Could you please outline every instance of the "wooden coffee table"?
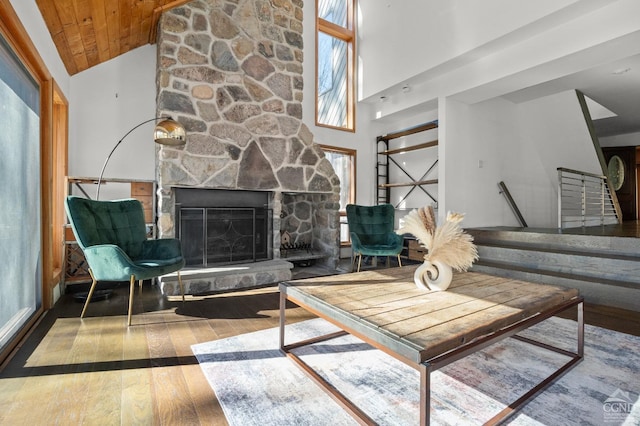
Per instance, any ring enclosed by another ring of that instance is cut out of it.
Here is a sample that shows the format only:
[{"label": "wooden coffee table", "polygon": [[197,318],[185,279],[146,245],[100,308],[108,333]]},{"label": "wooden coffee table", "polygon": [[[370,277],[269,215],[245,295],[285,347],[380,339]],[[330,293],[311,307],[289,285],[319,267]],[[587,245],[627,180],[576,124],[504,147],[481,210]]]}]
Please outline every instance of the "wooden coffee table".
[{"label": "wooden coffee table", "polygon": [[[428,425],[430,417],[430,373],[507,337],[511,337],[569,356],[569,361],[491,419],[485,424],[494,424],[506,419],[559,377],[582,360],[584,343],[583,299],[577,290],[532,283],[471,272],[454,274],[453,282],[446,292],[431,292],[418,289],[412,281],[416,266],[297,280],[280,284],[280,348],[359,421],[365,424],[376,424],[373,420],[291,351],[295,348],[330,339],[349,333],[415,368],[420,372],[421,392],[420,425]],[[572,307],[577,309],[577,347],[575,353],[516,335],[521,331]],[[295,343],[285,344],[285,306],[288,300],[339,327],[342,331]]]}]

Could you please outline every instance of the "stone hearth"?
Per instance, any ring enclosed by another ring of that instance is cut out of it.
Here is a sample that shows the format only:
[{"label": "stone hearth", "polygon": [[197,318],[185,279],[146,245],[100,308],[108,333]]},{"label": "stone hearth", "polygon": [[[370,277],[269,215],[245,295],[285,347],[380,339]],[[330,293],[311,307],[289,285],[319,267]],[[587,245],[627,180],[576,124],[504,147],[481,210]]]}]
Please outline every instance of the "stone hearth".
[{"label": "stone hearth", "polygon": [[[263,286],[273,283],[290,280],[292,278],[291,271],[293,264],[284,260],[271,260],[262,262],[221,266],[215,268],[185,269],[181,271],[181,275],[186,294],[206,294],[211,292]],[[177,274],[175,273],[162,277],[161,286],[163,294],[172,295],[180,295],[180,291]]]},{"label": "stone hearth", "polygon": [[[312,132],[302,121],[303,80],[302,75],[302,0],[198,0],[164,13],[159,26],[158,36],[157,115],[171,115],[185,126],[188,133],[185,147],[158,147],[158,229],[161,237],[173,237],[175,233],[175,187],[268,191],[274,220],[272,258],[280,260],[281,229],[312,244],[314,253],[323,255],[318,261],[335,268],[339,258],[339,180],[320,147],[314,143]],[[253,285],[257,281],[237,278],[237,288]],[[203,291],[217,290],[213,279],[209,289],[201,283],[197,287]],[[290,205],[292,199],[301,198],[302,207]],[[278,276],[274,282],[289,278]]]}]

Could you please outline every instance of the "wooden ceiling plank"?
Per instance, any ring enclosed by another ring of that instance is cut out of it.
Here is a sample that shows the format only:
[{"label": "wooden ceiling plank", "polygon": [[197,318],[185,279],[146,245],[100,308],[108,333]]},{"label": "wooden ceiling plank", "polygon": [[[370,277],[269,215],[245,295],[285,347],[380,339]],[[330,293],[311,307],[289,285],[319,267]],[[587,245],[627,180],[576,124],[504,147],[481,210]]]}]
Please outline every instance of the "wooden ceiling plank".
[{"label": "wooden ceiling plank", "polygon": [[139,36],[141,45],[149,43],[149,33],[151,29],[151,18],[155,10],[158,6],[158,0],[143,0],[142,11],[142,18],[140,24],[140,31]]},{"label": "wooden ceiling plank", "polygon": [[104,0],[90,0],[90,4],[94,30],[96,37],[96,41],[98,56],[100,63],[104,62],[112,58],[109,53],[109,42],[106,17],[105,13]]},{"label": "wooden ceiling plank", "polygon": [[120,29],[119,6],[119,1],[109,1],[105,0],[104,3],[107,26],[109,45],[109,51],[110,59],[120,55]]},{"label": "wooden ceiling plank", "polygon": [[186,4],[191,0],[35,0],[51,34],[59,54],[68,71],[71,75],[120,55],[149,42],[155,43],[155,32],[158,19],[164,11]]},{"label": "wooden ceiling plank", "polygon": [[49,31],[52,36],[59,34],[63,32],[62,23],[61,23],[54,3],[50,0],[36,0],[37,5],[43,17]]},{"label": "wooden ceiling plank", "polygon": [[[140,41],[143,43],[152,43],[150,40],[150,35],[152,27],[152,16],[155,14],[158,7],[158,0],[145,0],[144,4],[143,13],[143,18],[141,22],[141,31],[140,35],[143,40]],[[155,43],[155,40],[152,42]]]},{"label": "wooden ceiling plank", "polygon": [[58,16],[63,27],[72,26],[78,24],[76,20],[75,10],[73,0],[56,0],[54,3]]},{"label": "wooden ceiling plank", "polygon": [[59,32],[59,33],[52,35],[53,40],[58,49],[58,52],[63,63],[67,71],[71,75],[73,75],[79,72],[79,71],[73,57],[68,45],[64,31]]},{"label": "wooden ceiling plank", "polygon": [[141,33],[140,35],[142,17],[144,2],[143,0],[135,0],[132,6],[131,11],[130,34],[130,42],[133,49],[140,46],[146,42],[146,38],[143,43],[141,40]]},{"label": "wooden ceiling plank", "polygon": [[56,0],[55,5],[61,24],[62,22],[63,30],[67,44],[72,56],[78,71],[81,71],[88,68],[88,64],[85,53],[82,37],[80,33],[73,0]]},{"label": "wooden ceiling plank", "polygon": [[64,27],[59,15],[55,2],[48,0],[37,0],[36,2],[41,13],[44,19],[50,34],[60,57],[67,71],[70,75],[74,75],[79,71],[78,69],[65,34]]},{"label": "wooden ceiling plank", "polygon": [[79,29],[86,58],[87,66],[91,67],[100,63],[98,54],[95,30],[93,23],[91,4],[89,0],[76,0],[74,4],[75,8],[76,20],[78,23]]},{"label": "wooden ceiling plank", "polygon": [[130,29],[131,22],[132,4],[132,0],[119,0],[119,15],[120,23],[119,21],[120,35],[119,33],[120,41],[120,54],[126,53],[130,50],[136,46],[131,46],[131,27]]},{"label": "wooden ceiling plank", "polygon": [[79,72],[84,70],[89,67],[84,46],[80,32],[78,26],[65,26],[65,34],[73,59],[76,64],[77,68]]}]

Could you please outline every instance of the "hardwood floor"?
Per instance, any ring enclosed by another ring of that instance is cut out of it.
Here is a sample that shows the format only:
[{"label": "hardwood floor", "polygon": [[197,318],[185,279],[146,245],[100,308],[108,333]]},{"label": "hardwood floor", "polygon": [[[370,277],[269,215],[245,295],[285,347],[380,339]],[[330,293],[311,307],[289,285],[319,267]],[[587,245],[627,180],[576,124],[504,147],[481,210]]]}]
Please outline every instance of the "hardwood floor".
[{"label": "hardwood floor", "polygon": [[[222,425],[227,424],[221,409],[190,348],[193,344],[278,326],[279,315],[279,294],[276,287],[188,299],[186,303],[163,301],[156,286],[145,286],[142,296],[136,294],[132,327],[126,327],[127,284],[116,288],[112,297],[105,301],[91,303],[84,320],[78,319],[82,305],[66,294],[45,316],[35,330],[0,373],[0,424],[12,425],[87,424],[114,425],[148,424],[187,425],[193,424]],[[293,322],[313,317],[300,308],[291,306],[286,317]]]},{"label": "hardwood floor", "polygon": [[[185,304],[162,299],[156,286],[145,286],[142,295],[136,294],[132,327],[126,327],[127,285],[116,287],[113,297],[108,300],[92,303],[84,320],[78,319],[82,306],[67,294],[46,315],[0,373],[0,424],[13,425],[85,424],[90,425],[146,424],[165,425],[224,425],[228,423],[190,348],[193,344],[278,326],[279,295],[276,287],[215,295],[204,298],[189,298]],[[640,313],[587,305],[585,312],[586,322],[640,336]],[[287,317],[290,322],[313,318],[310,314],[292,305],[288,308]]]}]

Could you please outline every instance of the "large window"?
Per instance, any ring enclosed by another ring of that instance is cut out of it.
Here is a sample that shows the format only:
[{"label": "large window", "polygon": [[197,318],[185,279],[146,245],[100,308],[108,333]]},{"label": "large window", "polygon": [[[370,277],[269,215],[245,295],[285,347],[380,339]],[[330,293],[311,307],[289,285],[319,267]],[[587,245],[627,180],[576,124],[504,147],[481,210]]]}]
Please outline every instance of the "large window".
[{"label": "large window", "polygon": [[356,151],[350,149],[321,145],[326,157],[332,165],[341,183],[340,200],[340,233],[341,245],[346,246],[350,245],[350,240],[348,227],[346,217],[346,205],[355,203],[356,195],[355,189],[356,187]]},{"label": "large window", "polygon": [[0,269],[0,353],[4,351],[10,343],[39,310],[42,304],[42,269],[40,186],[40,88],[6,42],[0,35],[0,113],[2,128],[0,139],[2,150],[0,157],[0,225],[0,257],[2,261]]},{"label": "large window", "polygon": [[355,131],[354,71],[355,32],[354,19],[354,0],[317,0],[316,27],[317,32],[316,43],[317,60],[316,65],[316,124],[348,131]]}]

